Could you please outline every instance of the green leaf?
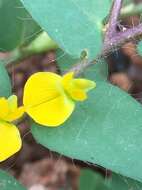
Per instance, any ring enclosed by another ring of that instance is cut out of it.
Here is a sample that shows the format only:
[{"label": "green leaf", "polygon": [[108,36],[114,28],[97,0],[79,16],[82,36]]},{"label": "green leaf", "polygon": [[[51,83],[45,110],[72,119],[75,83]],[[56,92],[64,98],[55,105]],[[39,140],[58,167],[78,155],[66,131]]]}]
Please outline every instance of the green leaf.
[{"label": "green leaf", "polygon": [[81,171],[79,183],[79,190],[106,190],[108,189],[104,182],[104,178],[99,174],[96,172],[91,171],[93,170],[86,169],[82,169]]},{"label": "green leaf", "polygon": [[137,50],[138,54],[142,56],[142,41],[140,41],[137,45]]},{"label": "green leaf", "polygon": [[79,62],[79,59],[77,59],[67,54],[67,53],[60,49],[57,49],[56,52],[56,57],[57,65],[58,65],[61,72],[62,73],[66,72],[70,69],[77,63]]},{"label": "green leaf", "polygon": [[24,51],[28,51],[26,52],[33,54],[38,53],[36,54],[46,52],[52,50],[54,50],[58,48],[58,45],[50,38],[46,32],[43,32],[41,33],[37,36],[35,40],[34,40],[26,47],[25,47]]},{"label": "green leaf", "polygon": [[0,96],[3,97],[9,97],[10,96],[12,92],[10,79],[7,71],[1,61],[0,63]]},{"label": "green leaf", "polygon": [[18,46],[26,42],[30,39],[31,40],[35,35],[35,33],[39,32],[39,27],[32,18],[29,18],[29,14],[27,12],[23,7],[22,2],[21,4],[20,0],[1,0],[0,3],[0,23],[2,23],[2,25],[0,28],[0,51],[8,51],[12,50]]},{"label": "green leaf", "polygon": [[55,0],[42,0],[42,4],[40,0],[21,0],[24,5],[41,27],[45,29],[48,33],[59,45],[63,49],[69,54],[77,58],[79,58],[82,51],[85,50],[88,52],[88,57],[91,59],[95,58],[97,54],[99,54],[102,47],[102,36],[101,32],[102,28],[102,21],[104,17],[108,14],[111,4],[111,0],[104,0],[106,1],[101,0],[97,1],[91,0],[62,0],[63,1]]},{"label": "green leaf", "polygon": [[0,7],[0,22],[2,25],[0,28],[0,50],[5,51],[13,49],[18,43],[20,40],[20,36],[23,28],[22,27],[22,23],[18,17],[19,11],[18,6],[20,6],[20,4],[18,0],[1,0]]},{"label": "green leaf", "polygon": [[93,80],[97,82],[103,82],[107,80],[108,74],[108,67],[107,63],[104,59],[100,59],[99,61],[98,59],[98,62],[91,66],[85,69],[84,73],[81,75],[84,76],[86,78],[91,79],[89,80]]},{"label": "green leaf", "polygon": [[[33,124],[32,128],[32,132],[35,138],[39,143],[52,150],[67,156],[73,158],[94,163],[102,166],[124,176],[128,176],[137,180],[142,181],[142,173],[140,169],[142,166],[142,160],[140,159],[142,156],[142,109],[141,105],[130,96],[118,88],[104,81],[100,81],[98,80],[96,89],[91,91],[88,100],[82,103],[77,103],[75,111],[72,115],[61,127],[55,128],[42,127],[37,124]],[[95,76],[95,69],[94,71],[94,78]]]},{"label": "green leaf", "polygon": [[35,37],[39,37],[38,36],[42,31],[42,30],[39,25],[35,22],[29,14],[24,8],[23,5],[21,5],[23,9],[23,15],[21,19],[22,19],[23,29],[22,33],[23,33],[21,40],[20,45],[25,45],[25,46],[27,45],[35,39],[37,38]]},{"label": "green leaf", "polygon": [[108,184],[107,184],[110,190],[142,190],[142,183],[139,182],[131,179],[129,178],[124,177],[120,175],[113,173],[111,178],[109,181],[109,179],[107,180]]},{"label": "green leaf", "polygon": [[90,170],[91,169],[82,169],[79,181],[79,190],[108,190],[142,190],[142,183],[139,182],[123,176],[113,173],[112,173],[111,177],[106,178],[104,179],[98,172]]},{"label": "green leaf", "polygon": [[18,181],[17,181],[11,176],[5,172],[1,170],[0,171],[0,190],[26,190],[23,186],[18,183]]}]

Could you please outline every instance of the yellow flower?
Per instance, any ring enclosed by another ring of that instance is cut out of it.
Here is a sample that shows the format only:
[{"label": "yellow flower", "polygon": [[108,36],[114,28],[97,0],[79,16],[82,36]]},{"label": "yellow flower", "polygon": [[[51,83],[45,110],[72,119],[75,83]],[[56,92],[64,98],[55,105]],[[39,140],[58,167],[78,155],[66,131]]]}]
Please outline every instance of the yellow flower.
[{"label": "yellow flower", "polygon": [[14,154],[19,151],[22,145],[21,139],[19,131],[15,125],[11,123],[10,122],[14,121],[23,115],[24,111],[24,107],[17,107],[17,96],[13,95],[8,98],[9,99],[3,98],[5,97],[0,98],[0,162],[4,161],[5,160]]},{"label": "yellow flower", "polygon": [[87,97],[87,93],[88,91],[96,86],[95,82],[89,80],[83,79],[74,79],[74,73],[70,72],[64,75],[63,77],[54,73],[48,72],[39,72],[35,74],[34,74],[30,77],[26,83],[24,90],[23,105],[24,103],[25,111],[38,123],[47,126],[53,127],[58,126],[66,121],[74,110],[76,101],[84,101]]},{"label": "yellow flower", "polygon": [[17,102],[17,96],[13,95],[11,96],[7,99],[3,97],[1,98],[0,99],[0,120],[5,120],[3,121],[11,122],[19,118],[23,115],[24,111],[24,107],[18,107]]}]

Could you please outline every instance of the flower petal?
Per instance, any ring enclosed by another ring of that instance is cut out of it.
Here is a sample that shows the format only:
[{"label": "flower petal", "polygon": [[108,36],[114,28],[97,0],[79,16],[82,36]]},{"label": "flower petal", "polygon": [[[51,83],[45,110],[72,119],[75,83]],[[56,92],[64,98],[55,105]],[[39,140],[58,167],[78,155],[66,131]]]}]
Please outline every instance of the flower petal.
[{"label": "flower petal", "polygon": [[19,151],[22,145],[21,139],[19,131],[16,126],[15,126],[12,124],[7,123],[3,121],[0,121],[0,162],[4,161],[5,160],[16,153],[17,152]]},{"label": "flower petal", "polygon": [[16,120],[23,116],[23,115],[25,111],[24,106],[20,106],[22,107],[18,107],[15,111],[10,113],[6,116],[4,118],[5,121],[11,122]]},{"label": "flower petal", "polygon": [[9,108],[7,100],[3,97],[1,98],[0,99],[0,119],[3,119],[9,112]]},{"label": "flower petal", "polygon": [[24,113],[24,107],[20,106],[22,107],[17,107],[17,96],[13,95],[8,98],[9,99],[4,98],[0,98],[0,120],[2,120],[6,121],[11,122],[21,117]]},{"label": "flower petal", "polygon": [[75,79],[74,78],[73,83],[76,89],[77,88],[87,91],[86,92],[96,87],[96,83],[93,81],[85,79]]},{"label": "flower petal", "polygon": [[31,76],[28,80],[25,86],[24,90],[24,94],[23,103],[25,107],[26,112],[38,123],[47,126],[53,126],[51,127],[57,126],[63,123],[71,114],[74,109],[75,105],[73,101],[65,94],[61,81],[62,77],[54,73],[46,72],[40,72]]},{"label": "flower petal", "polygon": [[73,89],[75,90],[70,91],[70,95],[72,98],[73,99],[77,101],[83,101],[87,99],[87,93],[83,90],[77,89]]},{"label": "flower petal", "polygon": [[96,87],[96,83],[93,81],[85,79],[80,78],[74,79],[73,76],[74,78],[74,73],[72,72],[68,72],[70,73],[65,74],[62,79],[62,84],[65,91],[68,95],[70,97],[74,100],[77,101],[85,101],[83,100],[87,99],[87,95],[86,93],[90,90]]},{"label": "flower petal", "polygon": [[69,84],[73,79],[74,75],[74,72],[69,72],[65,74],[62,78],[62,82],[64,89],[67,89]]},{"label": "flower petal", "polygon": [[45,102],[42,104],[32,107],[28,109],[27,108],[27,113],[38,123],[45,126],[54,127],[58,126],[65,122],[71,114],[73,112],[75,104],[70,100],[66,98],[60,97],[51,101]]}]

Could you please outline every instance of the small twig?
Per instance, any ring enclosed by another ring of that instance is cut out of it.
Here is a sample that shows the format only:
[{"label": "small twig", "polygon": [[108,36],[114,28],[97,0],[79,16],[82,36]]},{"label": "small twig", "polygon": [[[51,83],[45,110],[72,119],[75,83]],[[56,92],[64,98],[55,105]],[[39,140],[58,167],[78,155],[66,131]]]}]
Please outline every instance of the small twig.
[{"label": "small twig", "polygon": [[82,73],[83,73],[84,70],[89,67],[96,62],[95,60],[88,62],[86,58],[85,60],[83,60],[72,67],[69,71],[69,72],[73,71],[77,77],[79,75]]}]

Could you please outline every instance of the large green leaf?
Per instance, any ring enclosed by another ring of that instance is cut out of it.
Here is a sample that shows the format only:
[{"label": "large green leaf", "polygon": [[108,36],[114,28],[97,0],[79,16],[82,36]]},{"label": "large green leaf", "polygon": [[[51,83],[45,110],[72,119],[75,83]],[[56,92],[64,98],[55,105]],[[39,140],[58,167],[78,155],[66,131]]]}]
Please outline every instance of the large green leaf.
[{"label": "large green leaf", "polygon": [[42,127],[35,123],[32,128],[32,132],[37,141],[52,150],[73,158],[94,163],[105,167],[123,175],[142,181],[142,173],[140,169],[142,166],[142,160],[140,159],[142,155],[142,106],[127,94],[116,87],[115,87],[104,82],[98,82],[96,90],[92,91],[89,98],[86,102],[77,104],[76,109],[68,121],[64,123],[61,127],[55,128],[50,128]]},{"label": "large green leaf", "polygon": [[142,160],[140,159],[142,156],[142,109],[141,105],[125,92],[114,86],[109,84],[103,80],[99,79],[96,74],[94,69],[93,77],[97,76],[97,88],[91,91],[90,95],[88,100],[82,103],[77,103],[75,111],[72,115],[61,127],[55,128],[42,127],[37,124],[33,124],[32,128],[32,132],[37,141],[46,147],[52,150],[73,158],[94,163],[126,176],[142,181],[142,173],[140,169],[142,166]]},{"label": "large green leaf", "polygon": [[5,172],[1,170],[0,171],[0,190],[26,190],[23,186],[18,183],[18,181],[17,181],[11,176]]},{"label": "large green leaf", "polygon": [[35,35],[35,33],[38,33],[40,29],[39,30],[39,26],[32,20],[20,1],[21,0],[1,0],[0,3],[0,21],[1,25],[0,30],[0,51],[7,51],[12,50],[22,43],[27,42],[27,40],[32,39]]},{"label": "large green leaf", "polygon": [[8,75],[8,73],[4,66],[3,65],[1,61],[0,63],[0,96],[3,97],[4,96],[5,97],[9,97],[10,96],[12,92],[10,79]]},{"label": "large green leaf", "polygon": [[29,14],[24,8],[23,5],[21,5],[23,9],[23,14],[21,18],[23,26],[23,30],[22,32],[23,34],[21,40],[20,45],[26,45],[33,41],[42,31],[42,30],[39,25],[35,22]]},{"label": "large green leaf", "polygon": [[92,0],[53,0],[21,0],[24,5],[41,27],[45,29],[58,44],[68,53],[74,56],[79,58],[82,51],[87,50],[89,58],[94,58],[100,51],[102,47],[102,38],[101,33],[102,21],[104,17],[108,14],[111,4],[111,0],[98,0],[100,1]]},{"label": "large green leaf", "polygon": [[18,17],[18,16],[20,12],[22,10],[17,7],[21,6],[20,2],[17,0],[1,0],[0,7],[0,21],[1,25],[0,30],[0,50],[5,51],[13,49],[18,43],[19,42],[21,38],[21,34],[23,29],[22,27],[22,23]]}]

